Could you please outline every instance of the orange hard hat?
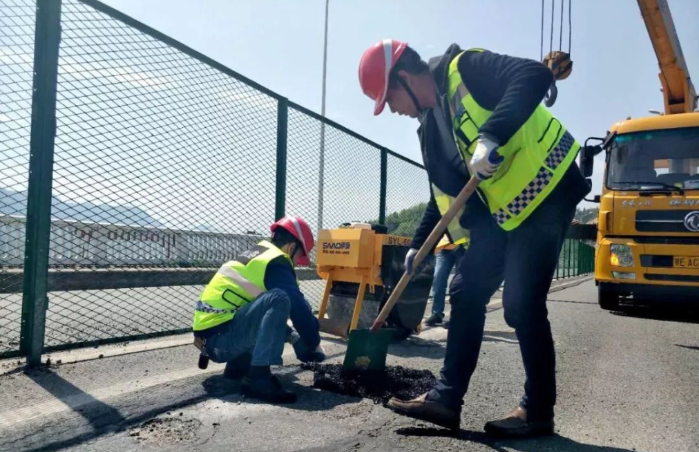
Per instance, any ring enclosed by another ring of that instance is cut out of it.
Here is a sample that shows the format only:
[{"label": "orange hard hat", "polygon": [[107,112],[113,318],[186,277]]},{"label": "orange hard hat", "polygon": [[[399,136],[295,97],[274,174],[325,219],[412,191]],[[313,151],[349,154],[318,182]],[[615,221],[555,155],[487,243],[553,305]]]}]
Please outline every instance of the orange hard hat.
[{"label": "orange hard hat", "polygon": [[389,79],[389,74],[404,51],[408,43],[390,39],[385,39],[376,43],[366,50],[361,58],[359,66],[359,80],[362,91],[375,102],[374,115],[378,115],[382,112],[385,105]]},{"label": "orange hard hat", "polygon": [[271,225],[270,229],[273,234],[278,227],[282,227],[295,237],[301,244],[303,248],[303,255],[298,260],[298,265],[305,266],[311,265],[308,257],[314,246],[314,238],[310,227],[304,219],[294,216],[285,216]]}]

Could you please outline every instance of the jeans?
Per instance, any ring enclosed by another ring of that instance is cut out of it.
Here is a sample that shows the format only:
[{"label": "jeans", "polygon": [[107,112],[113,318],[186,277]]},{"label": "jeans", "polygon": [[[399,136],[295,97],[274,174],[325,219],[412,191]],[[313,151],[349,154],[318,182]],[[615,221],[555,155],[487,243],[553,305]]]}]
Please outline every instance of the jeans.
[{"label": "jeans", "polygon": [[490,220],[471,228],[470,245],[458,263],[456,274],[451,283],[451,317],[444,363],[436,386],[430,391],[428,398],[455,410],[460,410],[479,356],[484,330],[486,306],[504,279],[503,302],[505,320],[515,331],[518,339],[526,376],[524,392],[520,405],[528,411],[528,417],[531,421],[552,419],[556,398],[555,353],[546,304],[547,296],[567,230],[575,213],[575,205],[557,208],[538,209],[516,229],[506,232]]},{"label": "jeans", "polygon": [[454,265],[461,257],[465,251],[461,245],[456,248],[451,250],[443,249],[437,254],[433,282],[431,290],[433,298],[433,303],[432,314],[443,314],[445,306],[445,298],[447,285],[449,276]]},{"label": "jeans", "polygon": [[205,345],[207,353],[213,361],[219,363],[228,362],[247,352],[251,352],[252,356],[251,366],[258,366],[282,365],[282,355],[287,333],[287,323],[290,313],[290,300],[286,293],[278,289],[271,289],[261,295],[238,311],[231,322],[227,323],[224,328],[208,338]]}]

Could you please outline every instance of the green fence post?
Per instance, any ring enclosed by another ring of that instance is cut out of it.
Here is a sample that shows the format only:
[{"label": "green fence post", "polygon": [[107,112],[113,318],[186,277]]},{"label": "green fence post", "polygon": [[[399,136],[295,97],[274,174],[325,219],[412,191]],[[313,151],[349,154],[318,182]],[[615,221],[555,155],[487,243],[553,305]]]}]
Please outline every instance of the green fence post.
[{"label": "green fence post", "polygon": [[[556,279],[559,279],[560,277],[559,273],[560,273],[561,256],[564,251],[564,247],[562,247],[561,251],[559,254],[556,266]],[[564,243],[565,245],[565,240]]]},{"label": "green fence post", "polygon": [[582,274],[582,267],[581,263],[582,259],[581,247],[582,243],[579,241],[577,241],[576,246],[576,276],[578,276]]},{"label": "green fence post", "polygon": [[567,262],[566,266],[567,274],[568,279],[571,275],[571,273],[572,267],[571,269],[572,251],[572,241],[573,240],[569,239],[567,240],[568,244]]},{"label": "green fence post", "polygon": [[589,252],[588,247],[585,243],[584,246],[583,250],[585,265],[584,269],[586,274],[589,273],[589,266],[590,268],[589,261]]},{"label": "green fence post", "polygon": [[388,152],[386,148],[381,148],[380,179],[380,194],[379,217],[379,224],[384,225],[386,217],[386,207],[387,185],[387,162]]},{"label": "green fence post", "polygon": [[288,130],[288,99],[281,97],[278,102],[277,133],[276,166],[276,183],[275,206],[275,219],[278,220],[285,216],[286,187],[287,171],[287,152]]},{"label": "green fence post", "polygon": [[54,147],[56,131],[56,100],[59,48],[61,31],[61,0],[37,0],[34,53],[32,109],[25,243],[23,296],[20,341],[20,352],[27,357],[28,366],[40,365],[44,343],[46,316],[48,307],[47,286],[51,217],[52,186]]}]

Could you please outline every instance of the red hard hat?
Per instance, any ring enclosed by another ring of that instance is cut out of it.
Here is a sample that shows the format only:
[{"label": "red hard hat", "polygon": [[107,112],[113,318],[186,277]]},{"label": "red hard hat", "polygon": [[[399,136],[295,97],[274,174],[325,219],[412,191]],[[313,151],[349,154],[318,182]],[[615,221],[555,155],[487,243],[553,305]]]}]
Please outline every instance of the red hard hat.
[{"label": "red hard hat", "polygon": [[305,266],[311,265],[308,256],[314,246],[314,238],[310,227],[304,219],[294,216],[285,216],[271,225],[270,229],[273,234],[277,227],[281,227],[285,229],[301,242],[305,254],[298,259],[298,265]]},{"label": "red hard hat", "polygon": [[374,115],[378,115],[382,112],[385,105],[388,86],[389,75],[395,64],[402,54],[408,44],[400,41],[388,39],[385,39],[376,43],[366,50],[360,61],[359,68],[359,77],[360,85],[364,93],[376,102],[375,106]]}]

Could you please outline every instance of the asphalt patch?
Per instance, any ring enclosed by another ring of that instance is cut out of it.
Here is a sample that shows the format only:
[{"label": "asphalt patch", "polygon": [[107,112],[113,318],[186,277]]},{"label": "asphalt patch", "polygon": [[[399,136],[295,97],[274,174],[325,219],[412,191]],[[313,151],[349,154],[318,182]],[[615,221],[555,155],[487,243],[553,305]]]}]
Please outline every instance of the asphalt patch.
[{"label": "asphalt patch", "polygon": [[319,364],[311,363],[300,365],[303,369],[313,371],[314,375],[312,387],[339,394],[360,397],[370,399],[376,403],[385,404],[392,396],[404,400],[412,399],[430,390],[436,382],[435,377],[431,371],[406,368],[401,366],[388,366],[383,370],[379,371],[371,370],[364,371],[358,370],[344,370],[340,364]]}]

